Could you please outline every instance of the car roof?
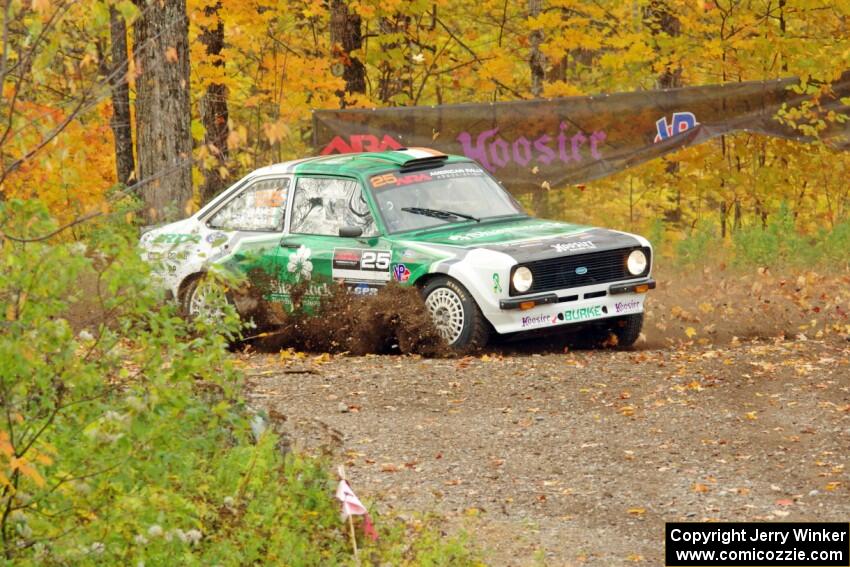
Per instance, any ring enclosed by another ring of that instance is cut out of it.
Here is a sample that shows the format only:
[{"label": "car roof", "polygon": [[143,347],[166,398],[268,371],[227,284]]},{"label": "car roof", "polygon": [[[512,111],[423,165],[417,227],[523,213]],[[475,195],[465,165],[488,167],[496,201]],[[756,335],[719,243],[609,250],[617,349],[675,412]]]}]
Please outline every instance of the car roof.
[{"label": "car roof", "polygon": [[253,175],[291,173],[334,174],[347,174],[360,175],[410,167],[426,166],[431,165],[436,166],[444,163],[465,162],[472,161],[464,156],[449,155],[427,148],[403,148],[389,151],[335,154],[305,158],[272,165],[256,170]]}]

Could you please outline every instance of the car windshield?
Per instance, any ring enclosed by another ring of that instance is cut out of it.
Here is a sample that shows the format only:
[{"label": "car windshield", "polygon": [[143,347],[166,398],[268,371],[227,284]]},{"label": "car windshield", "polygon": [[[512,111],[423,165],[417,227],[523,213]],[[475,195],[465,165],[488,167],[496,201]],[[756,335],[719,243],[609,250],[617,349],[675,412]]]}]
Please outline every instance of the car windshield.
[{"label": "car windshield", "polygon": [[525,214],[521,207],[504,189],[475,163],[455,163],[429,170],[404,173],[397,171],[374,175],[369,179],[373,194],[390,233],[429,228],[461,222],[468,223],[490,218]]}]

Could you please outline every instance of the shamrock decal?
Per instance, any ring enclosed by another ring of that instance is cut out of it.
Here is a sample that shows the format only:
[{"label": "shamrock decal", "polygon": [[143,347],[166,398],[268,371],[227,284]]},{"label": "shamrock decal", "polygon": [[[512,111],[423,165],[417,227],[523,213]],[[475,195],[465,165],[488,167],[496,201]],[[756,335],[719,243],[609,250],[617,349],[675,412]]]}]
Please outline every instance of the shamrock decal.
[{"label": "shamrock decal", "polygon": [[302,245],[294,252],[289,255],[287,268],[290,273],[294,273],[299,280],[302,279],[309,280],[311,277],[313,266],[310,259],[311,255],[311,250]]}]

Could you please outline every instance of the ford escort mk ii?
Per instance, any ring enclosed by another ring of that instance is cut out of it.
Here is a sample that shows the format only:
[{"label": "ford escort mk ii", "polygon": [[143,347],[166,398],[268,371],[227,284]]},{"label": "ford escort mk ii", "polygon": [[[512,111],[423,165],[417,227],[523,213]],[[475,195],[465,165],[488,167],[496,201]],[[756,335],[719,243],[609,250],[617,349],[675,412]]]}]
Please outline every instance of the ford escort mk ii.
[{"label": "ford escort mk ii", "polygon": [[338,284],[357,294],[371,295],[390,283],[417,287],[441,335],[454,347],[484,346],[492,335],[571,330],[609,330],[623,347],[633,344],[641,332],[646,292],[656,286],[651,277],[652,247],[643,237],[618,231],[532,218],[486,169],[466,157],[444,155],[429,149],[406,149],[392,151],[315,157],[268,166],[250,173],[189,218],[145,232],[141,244],[146,258],[154,265],[158,280],[183,306],[188,316],[209,316],[210,297],[223,294],[213,279],[203,277],[214,267],[256,278],[259,273],[269,286],[266,299],[291,307],[293,286],[304,286],[306,295],[318,301]]}]

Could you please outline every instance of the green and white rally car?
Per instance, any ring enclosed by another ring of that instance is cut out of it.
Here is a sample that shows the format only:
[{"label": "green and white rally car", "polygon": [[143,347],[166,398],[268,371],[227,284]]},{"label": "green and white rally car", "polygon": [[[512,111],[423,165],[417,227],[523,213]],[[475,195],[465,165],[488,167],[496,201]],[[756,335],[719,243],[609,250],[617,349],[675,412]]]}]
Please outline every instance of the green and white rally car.
[{"label": "green and white rally car", "polygon": [[441,335],[454,347],[484,346],[493,332],[503,335],[545,330],[602,329],[613,331],[622,347],[633,344],[642,328],[645,293],[656,286],[650,276],[652,249],[646,238],[617,231],[531,218],[487,171],[470,159],[420,148],[381,152],[321,156],[272,165],[250,173],[189,218],[145,232],[141,240],[144,255],[156,268],[158,282],[180,301],[189,316],[205,315],[211,295],[222,292],[204,274],[214,266],[255,277],[259,268],[269,284],[266,299],[291,306],[293,285],[306,286],[306,296],[318,301],[338,283],[358,294],[373,294],[390,282],[418,287]]}]

